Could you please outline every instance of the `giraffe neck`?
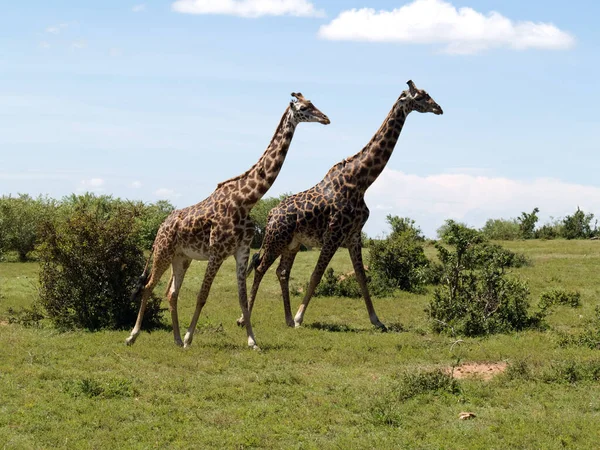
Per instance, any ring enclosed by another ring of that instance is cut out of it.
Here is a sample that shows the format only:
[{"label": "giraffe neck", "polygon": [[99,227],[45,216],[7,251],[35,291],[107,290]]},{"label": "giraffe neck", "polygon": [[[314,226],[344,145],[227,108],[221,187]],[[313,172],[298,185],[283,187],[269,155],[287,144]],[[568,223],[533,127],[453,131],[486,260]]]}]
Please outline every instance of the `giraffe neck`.
[{"label": "giraffe neck", "polygon": [[285,159],[295,131],[296,127],[298,123],[289,106],[284,113],[272,139],[266,150],[255,165],[243,174],[226,181],[218,185],[218,189],[224,186],[230,187],[241,197],[237,198],[241,206],[249,211],[264,195],[269,189],[279,174]]},{"label": "giraffe neck", "polygon": [[356,187],[364,192],[374,182],[384,169],[391,156],[404,125],[406,119],[411,110],[409,102],[411,101],[402,95],[396,102],[378,130],[366,146],[359,152],[346,160],[345,168],[346,176],[351,183],[356,183]]}]

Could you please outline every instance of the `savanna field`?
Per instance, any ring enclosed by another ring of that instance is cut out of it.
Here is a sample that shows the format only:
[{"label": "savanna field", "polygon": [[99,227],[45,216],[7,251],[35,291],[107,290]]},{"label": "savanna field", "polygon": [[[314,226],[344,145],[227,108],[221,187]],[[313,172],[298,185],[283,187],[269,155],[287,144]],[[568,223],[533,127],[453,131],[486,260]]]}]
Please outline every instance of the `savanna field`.
[{"label": "savanna field", "polygon": [[[597,448],[600,441],[600,350],[581,345],[560,345],[564,336],[581,333],[600,301],[600,241],[531,240],[502,242],[504,247],[525,254],[532,264],[510,271],[529,283],[532,310],[543,292],[556,287],[581,292],[581,307],[557,306],[547,320],[549,327],[544,331],[528,331],[485,338],[468,338],[432,333],[426,310],[433,288],[423,295],[399,293],[393,297],[373,299],[378,315],[391,330],[385,334],[371,327],[362,299],[318,297],[311,300],[302,329],[291,329],[285,326],[278,282],[273,268],[264,279],[252,317],[260,352],[247,349],[244,331],[234,324],[239,314],[234,259],[228,259],[216,278],[191,348],[185,350],[174,346],[170,327],[142,333],[134,347],[123,344],[130,331],[59,332],[44,320],[37,326],[26,326],[8,310],[32,306],[37,296],[39,263],[0,262],[0,445],[5,449],[52,448],[560,448]],[[206,263],[194,262],[186,277],[179,300],[180,319],[184,327],[189,323]],[[300,252],[292,273],[292,285],[298,288],[306,284],[318,256],[316,251]],[[351,271],[348,252],[339,250],[331,264],[337,274]],[[458,374],[470,363],[478,363],[485,374],[453,379],[446,374]],[[486,376],[487,364],[500,368],[494,377]],[[469,420],[459,420],[462,411],[476,415]],[[164,277],[156,293],[164,292],[168,276]],[[292,296],[294,312],[302,297]],[[428,245],[427,254],[432,257],[436,251]]]}]

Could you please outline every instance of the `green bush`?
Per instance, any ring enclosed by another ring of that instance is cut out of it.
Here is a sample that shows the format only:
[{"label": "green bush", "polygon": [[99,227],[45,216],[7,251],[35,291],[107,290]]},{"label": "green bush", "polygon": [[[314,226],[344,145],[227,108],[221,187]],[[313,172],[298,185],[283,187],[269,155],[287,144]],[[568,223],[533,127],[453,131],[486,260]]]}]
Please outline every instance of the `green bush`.
[{"label": "green bush", "polygon": [[529,316],[528,286],[523,282],[507,276],[505,269],[521,265],[524,259],[497,245],[490,245],[481,233],[449,219],[444,229],[441,243],[435,243],[439,258],[443,267],[442,285],[435,290],[433,299],[429,302],[428,311],[433,323],[433,329],[437,332],[450,332],[457,335],[476,336],[505,332],[517,331],[530,327],[541,325],[544,317],[543,311]]},{"label": "green bush", "polygon": [[488,219],[481,231],[487,239],[496,240],[516,240],[521,238],[521,233],[519,225],[516,220],[494,219]]},{"label": "green bush", "polygon": [[594,216],[593,214],[586,214],[578,207],[576,212],[570,216],[566,216],[563,220],[563,237],[567,239],[587,239],[597,235],[596,225],[592,228],[591,222]]},{"label": "green bush", "polygon": [[[46,222],[43,228],[42,241],[39,252],[41,261],[40,278],[40,303],[53,323],[60,328],[82,328],[90,330],[127,328],[133,325],[140,305],[130,297],[144,268],[145,260],[139,244],[135,217],[130,209],[113,206],[108,215],[105,202],[82,202],[73,206],[71,214],[51,222]],[[151,326],[160,323],[160,299],[153,297],[149,302],[144,322]]]},{"label": "green bush", "polygon": [[16,197],[8,196],[4,196],[0,198],[0,256],[3,252],[12,251],[16,252],[20,261],[26,261],[38,242],[40,224],[51,217],[54,211],[55,205],[54,201],[40,196],[36,199],[24,194],[20,194]]},{"label": "green bush", "polygon": [[175,210],[174,206],[167,200],[161,200],[154,203],[137,205],[141,210],[138,217],[139,227],[139,237],[142,247],[147,250],[151,249],[157,234],[158,230],[167,217]]},{"label": "green bush", "polygon": [[251,246],[254,248],[260,248],[262,244],[265,235],[265,231],[269,213],[276,206],[284,199],[290,195],[288,194],[284,194],[278,197],[269,197],[259,200],[250,212],[250,216],[255,224],[255,232]]},{"label": "green bush", "polygon": [[314,296],[319,297],[334,297],[332,296],[355,298],[360,298],[362,294],[361,295],[360,287],[356,278],[353,274],[341,277],[338,277],[334,272],[334,268],[328,268],[315,291]]},{"label": "green bush", "polygon": [[430,280],[429,267],[429,261],[425,255],[423,245],[423,237],[420,230],[416,227],[411,219],[388,216],[387,221],[392,227],[392,232],[388,238],[383,240],[372,240],[369,247],[369,265],[372,277],[378,291],[383,292],[399,289],[411,292],[421,292],[425,284]]},{"label": "green bush", "polygon": [[564,305],[569,306],[575,308],[581,306],[581,294],[576,291],[567,291],[563,289],[553,289],[543,293],[540,298],[539,307],[544,310],[556,305]]}]

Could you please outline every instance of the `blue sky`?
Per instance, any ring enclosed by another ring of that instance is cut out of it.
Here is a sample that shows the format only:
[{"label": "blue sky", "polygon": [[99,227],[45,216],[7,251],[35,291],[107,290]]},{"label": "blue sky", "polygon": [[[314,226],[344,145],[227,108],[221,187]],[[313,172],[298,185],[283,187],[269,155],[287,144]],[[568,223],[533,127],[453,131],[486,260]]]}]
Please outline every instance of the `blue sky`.
[{"label": "blue sky", "polygon": [[372,236],[386,231],[385,214],[413,217],[429,236],[449,217],[480,227],[490,217],[513,217],[539,206],[542,220],[571,213],[579,206],[600,216],[600,122],[597,111],[600,100],[600,33],[595,20],[600,14],[599,2],[467,0],[367,1],[288,0],[72,1],[4,2],[0,16],[0,194],[46,194],[56,197],[87,190],[151,202],[166,197],[180,208],[205,199],[218,182],[247,170],[264,151],[293,91],[300,91],[333,120],[331,125],[300,124],[279,178],[267,196],[303,190],[318,182],[334,163],[360,150],[377,129],[409,78],[426,91],[444,108],[444,116],[412,113],[387,168],[366,196],[372,214],[365,230]]}]

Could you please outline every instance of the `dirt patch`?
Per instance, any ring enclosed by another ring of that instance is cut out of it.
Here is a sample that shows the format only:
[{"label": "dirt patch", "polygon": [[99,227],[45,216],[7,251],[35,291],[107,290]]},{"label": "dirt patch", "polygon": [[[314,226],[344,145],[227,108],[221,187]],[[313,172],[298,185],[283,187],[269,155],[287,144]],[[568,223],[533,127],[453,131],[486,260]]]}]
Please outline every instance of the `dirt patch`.
[{"label": "dirt patch", "polygon": [[0,320],[0,326],[8,326],[9,324],[9,322],[4,320]]},{"label": "dirt patch", "polygon": [[453,377],[457,379],[472,378],[478,378],[486,381],[490,380],[495,376],[503,372],[507,366],[507,362],[499,362],[495,363],[465,363],[452,369],[448,369],[448,373],[452,373]]}]

